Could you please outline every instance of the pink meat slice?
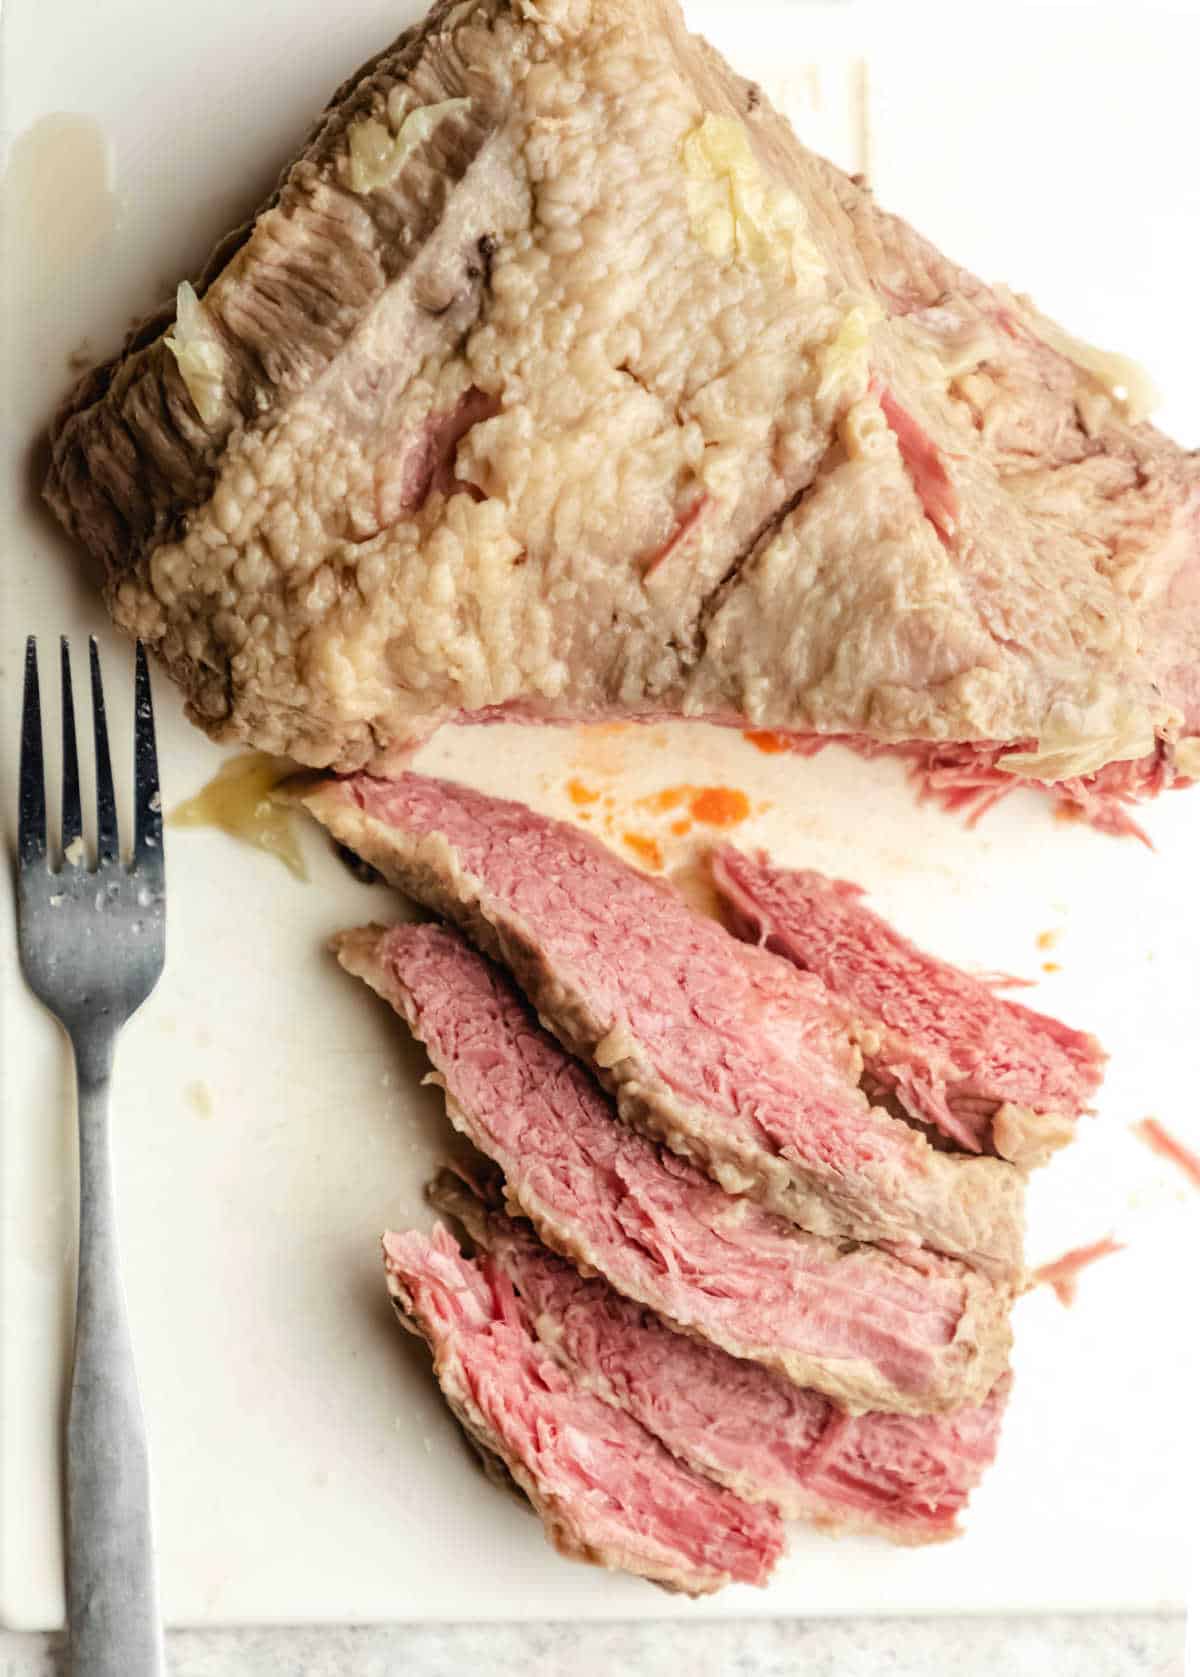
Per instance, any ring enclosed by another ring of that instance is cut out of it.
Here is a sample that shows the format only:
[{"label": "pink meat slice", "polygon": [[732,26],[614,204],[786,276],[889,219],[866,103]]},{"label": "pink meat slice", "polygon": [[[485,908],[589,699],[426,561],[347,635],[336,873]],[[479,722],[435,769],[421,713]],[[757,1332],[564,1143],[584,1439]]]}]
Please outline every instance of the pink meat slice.
[{"label": "pink meat slice", "polygon": [[1004,1375],[982,1405],[939,1416],[850,1415],[818,1393],[797,1387],[768,1370],[669,1329],[654,1313],[624,1298],[599,1277],[586,1278],[539,1243],[528,1224],[489,1206],[450,1172],[443,1172],[429,1192],[439,1209],[454,1216],[511,1281],[546,1347],[584,1384],[633,1416],[685,1462],[751,1500],[769,1502],[784,1514],[834,1531],[873,1530],[901,1543],[919,1544],[953,1537],[970,1492],[994,1458],[1010,1383]]},{"label": "pink meat slice", "polygon": [[807,1235],[748,1199],[728,1195],[700,1171],[620,1124],[600,1086],[541,1027],[507,977],[448,928],[426,925],[360,929],[335,941],[340,961],[393,1005],[425,1047],[446,1095],[450,1119],[503,1171],[509,1202],[532,1222],[547,1245],[678,1327],[856,1408],[911,1412],[942,1410],[982,1400],[1005,1367],[1010,1338],[1007,1314],[1012,1291],[954,1261],[912,1249],[901,1255]]},{"label": "pink meat slice", "polygon": [[545,1024],[614,1092],[622,1119],[697,1163],[731,1192],[745,1193],[815,1234],[923,1247],[963,1258],[992,1273],[1013,1275],[1021,1268],[1022,1183],[1002,1160],[946,1155],[900,1118],[870,1103],[857,1084],[863,1066],[843,1009],[820,981],[765,951],[748,947],[689,906],[677,892],[630,867],[588,834],[515,803],[410,773],[393,782],[362,775],[327,784],[305,801],[335,836],[417,900],[458,924],[484,952],[509,966]]},{"label": "pink meat slice", "polygon": [[611,1407],[579,1385],[539,1344],[504,1272],[465,1260],[447,1229],[439,1226],[430,1238],[416,1232],[386,1234],[383,1242],[389,1289],[402,1322],[431,1346],[439,1386],[462,1425],[482,1450],[499,1459],[540,1515],[550,1540],[564,1555],[631,1572],[692,1595],[711,1593],[731,1581],[763,1585],[784,1548],[782,1526],[772,1510],[753,1506],[682,1464],[631,1416]]},{"label": "pink meat slice", "polygon": [[714,884],[738,932],[815,974],[865,1022],[860,1037],[868,1072],[881,1088],[894,1092],[907,1111],[971,1151],[989,1149],[1022,1166],[1036,1165],[1072,1136],[1074,1125],[1100,1084],[1105,1057],[1096,1039],[1051,1017],[1002,998],[980,980],[921,950],[864,905],[860,887],[806,870],[780,869],[767,859],[724,846],[710,860]]}]

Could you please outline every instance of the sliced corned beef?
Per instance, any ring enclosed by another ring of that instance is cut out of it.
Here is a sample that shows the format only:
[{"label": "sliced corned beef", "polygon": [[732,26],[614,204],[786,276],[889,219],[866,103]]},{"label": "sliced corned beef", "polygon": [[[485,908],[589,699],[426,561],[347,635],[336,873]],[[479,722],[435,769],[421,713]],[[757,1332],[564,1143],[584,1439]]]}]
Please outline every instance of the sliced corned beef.
[{"label": "sliced corned beef", "polygon": [[883,1089],[893,1091],[906,1110],[972,1151],[991,1150],[1024,1167],[1039,1163],[1073,1134],[1073,1123],[1100,1084],[1104,1055],[1094,1038],[1004,998],[964,971],[923,952],[862,904],[860,887],[809,871],[777,869],[765,858],[725,847],[712,856],[712,878],[738,932],[815,974],[868,1025],[859,1037],[869,1076]]},{"label": "sliced corned beef", "polygon": [[682,1464],[633,1418],[607,1404],[578,1384],[540,1344],[503,1271],[466,1260],[445,1227],[427,1237],[415,1231],[383,1237],[388,1285],[402,1323],[429,1343],[439,1384],[456,1417],[481,1450],[497,1458],[538,1511],[551,1542],[566,1556],[634,1573],[691,1595],[707,1594],[732,1581],[763,1585],[784,1548],[779,1518],[767,1508],[753,1506]]},{"label": "sliced corned beef", "polygon": [[966,1499],[994,1457],[1010,1382],[1004,1375],[982,1405],[938,1416],[850,1415],[815,1391],[801,1389],[771,1371],[669,1329],[654,1313],[622,1297],[600,1277],[586,1278],[542,1245],[526,1222],[511,1219],[447,1170],[429,1188],[436,1207],[456,1218],[515,1286],[538,1336],[581,1383],[632,1415],[677,1457],[750,1500],[769,1502],[784,1514],[835,1531],[874,1530],[898,1542],[917,1544],[953,1537]]},{"label": "sliced corned beef", "polygon": [[305,801],[335,836],[407,892],[460,925],[484,951],[509,966],[546,1025],[614,1091],[622,1119],[700,1165],[731,1192],[745,1193],[812,1232],[834,1238],[893,1241],[962,1257],[994,1273],[1013,1275],[1021,1266],[1022,1185],[1018,1174],[1000,1160],[947,1156],[897,1116],[870,1104],[857,1085],[862,1059],[850,1040],[843,1009],[819,982],[765,951],[750,948],[579,829],[461,786],[410,774],[390,782],[362,776],[325,784]]},{"label": "sliced corned beef", "polygon": [[729,1195],[701,1172],[620,1124],[600,1086],[541,1027],[507,977],[446,927],[410,925],[345,933],[336,941],[340,960],[403,1015],[430,1055],[453,1123],[502,1168],[511,1205],[531,1220],[547,1244],[675,1325],[857,1408],[921,1413],[981,1401],[1004,1369],[1010,1338],[1007,1313],[1011,1290],[955,1261],[911,1247],[902,1255],[809,1235],[748,1199]]}]

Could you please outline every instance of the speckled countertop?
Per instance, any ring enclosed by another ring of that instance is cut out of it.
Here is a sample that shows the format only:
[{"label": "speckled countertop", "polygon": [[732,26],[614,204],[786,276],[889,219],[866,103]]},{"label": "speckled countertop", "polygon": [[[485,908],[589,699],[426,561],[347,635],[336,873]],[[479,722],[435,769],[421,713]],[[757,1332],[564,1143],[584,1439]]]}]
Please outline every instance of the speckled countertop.
[{"label": "speckled countertop", "polygon": [[[950,1618],[935,1620],[744,1621],[702,1624],[441,1626],[330,1627],[178,1632],[169,1637],[171,1677],[457,1677],[464,1671],[501,1677],[681,1677],[923,1677],[1115,1677],[1183,1677],[1185,1629],[1179,1616],[1117,1615],[1073,1617]],[[58,1639],[0,1634],[0,1677],[68,1677]]]}]

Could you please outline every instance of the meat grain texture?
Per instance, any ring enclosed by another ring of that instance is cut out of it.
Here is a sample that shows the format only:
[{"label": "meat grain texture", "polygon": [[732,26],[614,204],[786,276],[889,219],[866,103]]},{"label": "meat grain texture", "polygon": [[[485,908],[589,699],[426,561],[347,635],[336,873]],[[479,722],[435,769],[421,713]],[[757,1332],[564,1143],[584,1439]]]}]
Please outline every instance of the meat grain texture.
[{"label": "meat grain texture", "polygon": [[802,147],[769,103],[684,28],[674,0],[447,0],[340,88],[255,222],[222,242],[197,286],[79,384],[56,419],[47,497],[100,563],[115,620],[156,649],[207,730],[318,766],[385,769],[447,719],[681,715],[906,749],[977,785],[1028,777],[1069,787],[1100,816],[1197,768],[1200,709],[1200,464],[1144,423],[1134,374],[1106,368],[1010,291],[981,284],[876,205],[869,191]]},{"label": "meat grain texture", "polygon": [[651,1311],[625,1298],[599,1277],[586,1277],[542,1246],[526,1223],[505,1216],[485,1189],[444,1171],[430,1188],[432,1203],[464,1227],[472,1243],[506,1274],[525,1304],[534,1331],[553,1356],[589,1389],[636,1418],[680,1459],[751,1501],[769,1503],[784,1515],[832,1532],[871,1531],[908,1545],[953,1538],[967,1498],[994,1457],[1011,1380],[1003,1375],[982,1404],[939,1416],[851,1415],[830,1400],[700,1339],[674,1333]]},{"label": "meat grain texture", "polygon": [[427,1341],[433,1353],[436,1377],[453,1412],[487,1461],[496,1460],[532,1503],[554,1545],[567,1556],[640,1575],[673,1590],[701,1596],[734,1581],[762,1585],[783,1549],[783,1532],[776,1513],[750,1504],[681,1463],[631,1416],[613,1408],[570,1378],[542,1346],[503,1271],[485,1272],[465,1259],[444,1227],[428,1238],[414,1232],[385,1235],[384,1249],[389,1289],[402,1322]]},{"label": "meat grain texture", "polygon": [[852,1008],[869,1079],[895,1096],[914,1119],[928,1123],[967,1151],[989,1150],[1029,1169],[1073,1137],[1075,1121],[1099,1086],[1105,1057],[1096,1039],[1055,1019],[1000,997],[979,979],[918,949],[863,904],[861,888],[808,871],[776,868],[767,858],[724,847],[710,858],[711,877],[730,919],[749,940],[775,951],[817,977]]},{"label": "meat grain texture", "polygon": [[[835,1532],[862,1529],[911,1545],[953,1537],[967,1499],[994,1456],[1008,1395],[1009,1308],[1021,1279],[1020,1192],[1026,1170],[1067,1139],[1099,1082],[1104,1056],[1093,1037],[997,997],[985,984],[917,948],[864,906],[858,888],[723,847],[710,856],[711,878],[744,942],[573,826],[468,788],[409,773],[389,781],[363,774],[304,786],[303,800],[337,837],[419,901],[457,924],[360,928],[335,940],[340,961],[391,1004],[426,1048],[453,1123],[494,1166],[465,1180],[443,1173],[429,1197],[466,1230],[489,1288],[503,1276],[541,1353],[576,1387],[640,1426],[684,1466],[745,1501]],[[941,1251],[958,1170],[1012,1214],[1007,1265],[988,1246]],[[873,1108],[857,1086],[860,1078],[887,1102]],[[920,1129],[942,1132],[936,1150]]]},{"label": "meat grain texture", "polygon": [[503,1170],[509,1203],[531,1221],[546,1244],[675,1327],[840,1401],[850,1411],[936,1412],[983,1400],[1007,1365],[1011,1288],[974,1273],[961,1263],[911,1248],[898,1253],[821,1239],[720,1188],[697,1170],[622,1126],[597,1083],[546,1034],[509,980],[447,928],[399,925],[345,933],[335,942],[340,961],[399,1011],[429,1054],[452,1122]]},{"label": "meat grain texture", "polygon": [[611,1088],[624,1121],[705,1169],[728,1192],[748,1195],[814,1234],[919,1247],[961,1257],[991,1274],[1012,1280],[1022,1269],[1023,1179],[1005,1161],[940,1152],[901,1118],[869,1102],[857,1085],[862,1066],[852,1019],[818,979],[741,942],[576,827],[540,816],[524,805],[409,773],[392,782],[364,776],[326,784],[306,798],[307,807],[342,841],[416,899],[459,925],[486,954],[508,965],[547,1026]]}]

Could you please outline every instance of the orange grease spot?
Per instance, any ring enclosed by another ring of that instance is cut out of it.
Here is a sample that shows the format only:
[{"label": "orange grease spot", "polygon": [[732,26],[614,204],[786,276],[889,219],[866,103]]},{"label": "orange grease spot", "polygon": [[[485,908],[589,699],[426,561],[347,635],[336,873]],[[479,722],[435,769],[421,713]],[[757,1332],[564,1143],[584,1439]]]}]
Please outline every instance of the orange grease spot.
[{"label": "orange grease spot", "polygon": [[657,840],[642,834],[627,832],[623,836],[624,843],[645,863],[656,870],[661,870],[663,865],[661,848]]},{"label": "orange grease spot", "polygon": [[572,802],[577,806],[587,805],[596,802],[600,795],[598,791],[588,787],[578,779],[572,779],[567,784],[566,790]]},{"label": "orange grease spot", "polygon": [[789,750],[789,742],[786,736],[778,732],[765,730],[743,731],[743,738],[765,754],[778,754]]},{"label": "orange grease spot", "polygon": [[1038,935],[1036,941],[1038,949],[1047,950],[1053,948],[1058,941],[1061,934],[1058,930],[1045,930]]},{"label": "orange grease spot", "polygon": [[683,836],[690,832],[692,824],[688,819],[681,819],[671,824],[670,832],[677,836]]},{"label": "orange grease spot", "polygon": [[694,790],[684,784],[668,788],[639,800],[639,807],[645,808],[655,813],[666,813],[678,807]]},{"label": "orange grease spot", "polygon": [[751,811],[750,803],[745,793],[735,788],[715,786],[703,787],[682,784],[666,788],[639,800],[639,807],[657,814],[664,814],[676,809],[686,801],[693,821],[721,828],[731,827],[747,819]]},{"label": "orange grease spot", "polygon": [[704,824],[722,828],[731,827],[747,819],[750,813],[750,803],[745,793],[736,789],[724,787],[711,787],[702,789],[695,794],[691,802],[691,812],[695,820]]},{"label": "orange grease spot", "polygon": [[1058,962],[1048,961],[1042,963],[1042,969],[1044,973],[1051,974],[1061,971],[1061,966]]}]

